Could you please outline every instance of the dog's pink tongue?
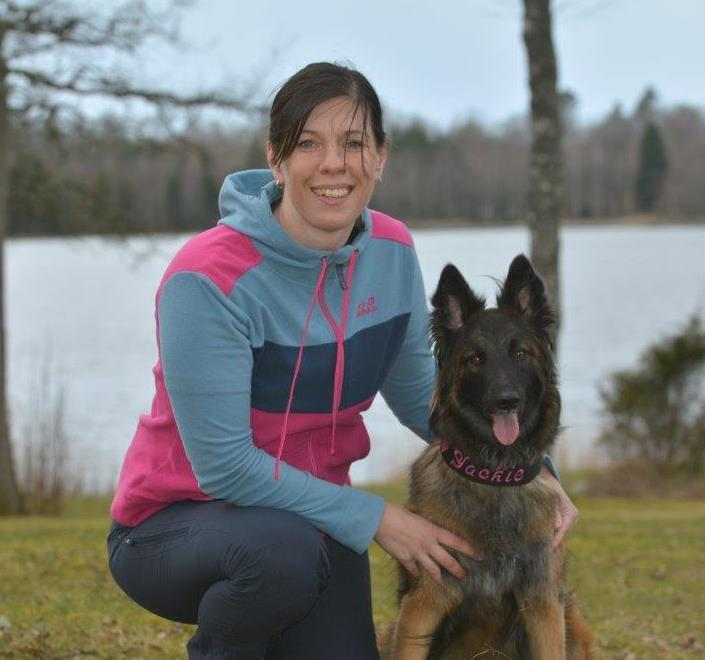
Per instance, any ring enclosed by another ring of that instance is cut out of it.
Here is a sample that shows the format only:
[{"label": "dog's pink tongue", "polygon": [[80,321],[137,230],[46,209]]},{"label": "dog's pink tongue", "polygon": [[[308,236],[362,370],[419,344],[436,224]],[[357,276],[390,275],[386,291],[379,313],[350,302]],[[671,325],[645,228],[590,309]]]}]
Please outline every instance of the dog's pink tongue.
[{"label": "dog's pink tongue", "polygon": [[510,413],[498,413],[493,415],[493,432],[497,440],[502,444],[506,446],[512,445],[516,440],[519,434],[518,418],[516,412]]}]

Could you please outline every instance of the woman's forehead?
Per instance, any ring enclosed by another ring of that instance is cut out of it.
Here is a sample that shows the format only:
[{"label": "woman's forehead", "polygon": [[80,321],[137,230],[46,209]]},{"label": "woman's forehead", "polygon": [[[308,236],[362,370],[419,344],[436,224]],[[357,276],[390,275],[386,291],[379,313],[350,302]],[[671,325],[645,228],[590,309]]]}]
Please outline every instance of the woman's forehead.
[{"label": "woman's forehead", "polygon": [[362,132],[364,127],[364,109],[354,101],[346,97],[338,97],[322,102],[312,110],[304,126],[303,131],[314,132],[343,131],[347,132],[354,131]]}]

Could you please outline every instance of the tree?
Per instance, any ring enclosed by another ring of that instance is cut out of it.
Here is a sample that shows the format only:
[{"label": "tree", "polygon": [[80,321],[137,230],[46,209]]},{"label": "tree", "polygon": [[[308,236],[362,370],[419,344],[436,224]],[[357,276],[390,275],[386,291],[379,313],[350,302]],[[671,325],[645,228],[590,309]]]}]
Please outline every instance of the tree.
[{"label": "tree", "polygon": [[659,115],[659,125],[668,148],[668,176],[659,206],[670,216],[683,217],[689,216],[696,218],[705,216],[705,188],[702,184],[705,179],[705,114],[700,109],[686,106],[679,106]]},{"label": "tree", "polygon": [[523,35],[527,51],[531,102],[532,141],[529,174],[528,209],[528,223],[531,235],[531,258],[536,269],[545,281],[549,297],[560,321],[559,272],[559,227],[563,201],[563,183],[561,151],[561,108],[557,85],[557,67],[551,32],[551,17],[550,0],[524,0],[524,26]]},{"label": "tree", "polygon": [[635,182],[635,197],[637,210],[641,212],[651,212],[655,210],[662,193],[668,169],[668,164],[665,146],[659,130],[655,123],[651,121],[644,128],[642,135],[640,147],[639,167]]},{"label": "tree", "polygon": [[634,114],[634,118],[641,123],[652,121],[655,113],[658,97],[656,90],[652,87],[647,87],[638,101],[635,107]]},{"label": "tree", "polygon": [[615,373],[600,393],[608,426],[603,432],[599,440],[616,460],[631,462],[637,461],[660,469],[680,466],[699,474],[705,469],[705,334],[700,319],[693,317],[674,335],[659,340],[642,354],[635,368]]},{"label": "tree", "polygon": [[12,514],[21,511],[21,494],[16,480],[8,419],[4,325],[4,240],[7,228],[9,166],[13,149],[10,128],[13,123],[43,119],[50,128],[67,111],[77,114],[75,103],[77,98],[96,97],[119,99],[135,98],[164,107],[189,108],[212,106],[243,112],[253,109],[244,97],[211,92],[188,96],[178,95],[168,91],[137,86],[126,77],[107,68],[115,55],[134,57],[141,46],[153,38],[175,44],[178,12],[186,3],[176,0],[162,12],[150,11],[142,0],[127,0],[108,12],[92,11],[67,0],[0,0],[0,514]]}]

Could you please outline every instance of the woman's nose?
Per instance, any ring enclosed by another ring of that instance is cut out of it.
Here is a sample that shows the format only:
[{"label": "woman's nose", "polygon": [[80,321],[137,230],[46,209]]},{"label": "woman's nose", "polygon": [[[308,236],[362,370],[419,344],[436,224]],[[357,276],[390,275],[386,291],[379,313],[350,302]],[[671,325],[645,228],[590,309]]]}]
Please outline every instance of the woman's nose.
[{"label": "woman's nose", "polygon": [[337,145],[324,146],[323,157],[320,166],[321,170],[327,172],[343,172],[345,169],[345,150],[341,147]]}]

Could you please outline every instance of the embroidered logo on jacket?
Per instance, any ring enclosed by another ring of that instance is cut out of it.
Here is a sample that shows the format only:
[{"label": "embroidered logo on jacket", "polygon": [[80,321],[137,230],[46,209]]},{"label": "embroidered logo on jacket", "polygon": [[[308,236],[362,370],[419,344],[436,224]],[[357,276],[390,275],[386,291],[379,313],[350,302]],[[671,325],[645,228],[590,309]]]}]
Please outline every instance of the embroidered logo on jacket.
[{"label": "embroidered logo on jacket", "polygon": [[359,317],[371,314],[377,311],[376,302],[374,296],[370,296],[367,300],[359,303],[357,307],[357,317]]}]

